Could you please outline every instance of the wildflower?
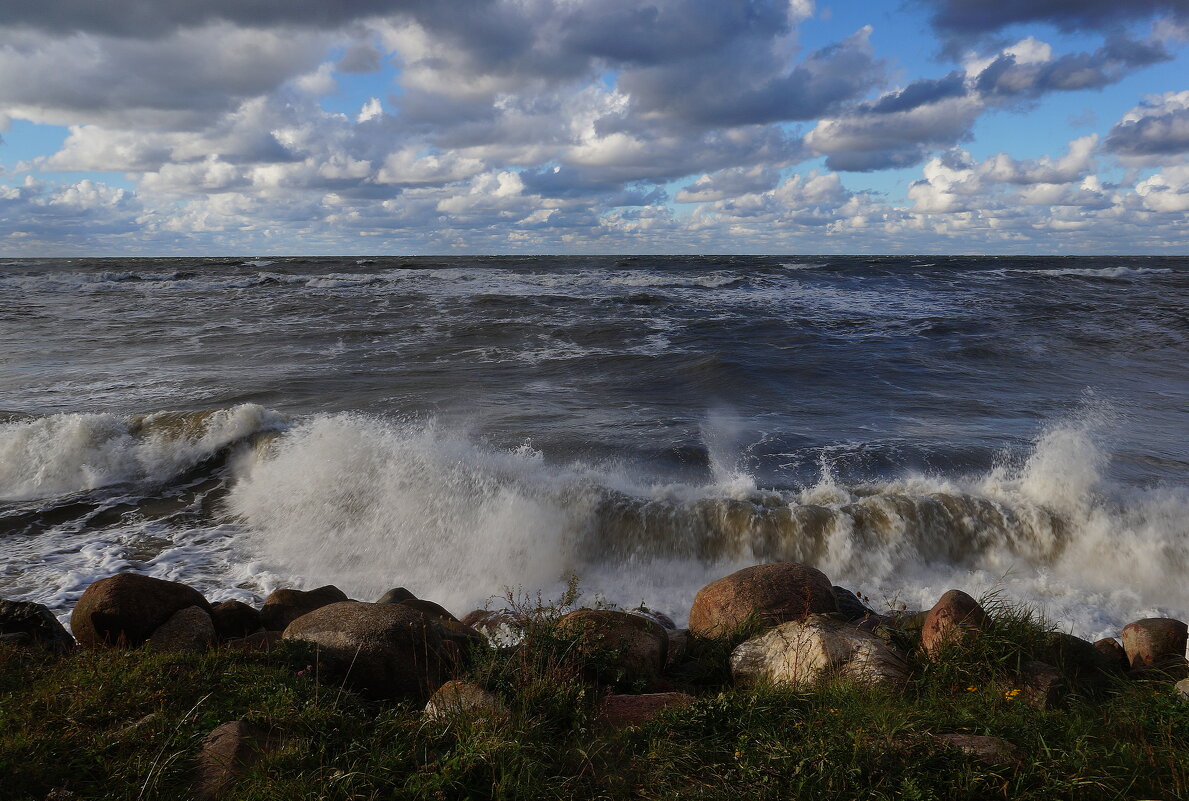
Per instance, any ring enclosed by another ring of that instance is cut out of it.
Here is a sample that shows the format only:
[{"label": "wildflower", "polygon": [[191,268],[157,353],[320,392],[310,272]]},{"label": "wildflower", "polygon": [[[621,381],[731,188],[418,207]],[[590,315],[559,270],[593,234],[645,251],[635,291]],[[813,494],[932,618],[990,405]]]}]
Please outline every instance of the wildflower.
[{"label": "wildflower", "polygon": [[1004,697],[1008,700],[1013,700],[1020,694],[1021,690],[1019,689],[1013,689],[1005,692]]},{"label": "wildflower", "polygon": [[965,688],[967,692],[975,692],[979,689],[975,686],[969,686]]}]

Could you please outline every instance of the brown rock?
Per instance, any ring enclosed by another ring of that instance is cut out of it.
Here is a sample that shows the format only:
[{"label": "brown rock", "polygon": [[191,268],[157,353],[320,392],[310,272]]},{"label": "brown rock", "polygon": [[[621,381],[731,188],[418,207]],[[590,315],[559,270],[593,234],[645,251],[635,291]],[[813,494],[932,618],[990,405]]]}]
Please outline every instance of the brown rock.
[{"label": "brown rock", "polygon": [[639,615],[649,619],[668,630],[676,630],[676,625],[670,616],[642,605],[634,609],[628,610],[631,614]]},{"label": "brown rock", "polygon": [[971,596],[959,590],[950,590],[943,595],[927,615],[921,629],[921,642],[926,654],[935,655],[944,645],[958,643],[964,638],[984,627],[989,621],[989,616]]},{"label": "brown rock", "polygon": [[616,694],[608,695],[600,704],[596,713],[596,723],[607,728],[618,729],[643,725],[652,719],[664,709],[687,706],[696,700],[691,696],[681,692],[665,692],[637,695],[626,695]]},{"label": "brown rock", "polygon": [[265,629],[283,631],[292,622],[303,615],[330,604],[348,600],[347,595],[333,585],[328,585],[308,591],[292,589],[278,589],[269,595],[260,611],[261,623]]},{"label": "brown rock", "polygon": [[837,607],[829,580],[823,573],[809,566],[792,562],[781,562],[754,566],[737,571],[702,588],[695,597],[689,616],[689,628],[692,634],[705,637],[729,636],[754,617],[765,630],[787,621],[800,620],[814,613],[837,612]]},{"label": "brown rock", "polygon": [[1043,710],[1057,707],[1063,702],[1066,694],[1065,679],[1061,671],[1051,665],[1038,661],[1028,661],[1021,666],[1020,675],[1021,686],[1019,687],[1022,699],[1031,706]]},{"label": "brown rock", "polygon": [[139,646],[159,627],[180,610],[193,605],[208,613],[211,607],[204,597],[196,590],[186,585],[132,573],[122,573],[92,583],[79,599],[71,616],[71,627],[75,637],[83,646]]},{"label": "brown rock", "polygon": [[1125,650],[1118,640],[1108,636],[1093,643],[1093,647],[1104,658],[1104,663],[1109,664],[1115,672],[1125,672],[1129,667],[1129,661]]},{"label": "brown rock", "polygon": [[953,733],[938,735],[936,739],[943,744],[956,749],[986,764],[993,766],[1001,766],[1013,764],[1019,762],[1019,753],[1017,748],[1009,742],[1001,738],[990,736],[985,736]]},{"label": "brown rock", "polygon": [[375,603],[399,603],[403,601],[416,599],[415,595],[404,587],[394,587],[385,592]]},{"label": "brown rock", "polygon": [[190,606],[177,612],[153,632],[147,643],[150,648],[159,651],[203,652],[211,647],[217,638],[210,614],[196,606]]},{"label": "brown rock", "polygon": [[1189,678],[1178,681],[1174,686],[1174,693],[1176,697],[1183,701],[1189,701]]},{"label": "brown rock", "polygon": [[262,630],[241,638],[231,639],[225,643],[226,647],[248,652],[269,652],[275,648],[282,638],[282,632]]},{"label": "brown rock", "polygon": [[212,799],[222,797],[230,791],[234,785],[272,746],[261,730],[242,721],[237,720],[221,724],[209,733],[202,743],[197,760],[197,780],[196,791],[199,798]]},{"label": "brown rock", "polygon": [[67,653],[76,647],[75,641],[48,608],[41,604],[30,602],[0,600],[0,636],[22,634],[26,636],[29,643],[56,653]]},{"label": "brown rock", "polygon": [[666,668],[671,667],[679,664],[684,661],[689,649],[689,629],[675,629],[667,631],[668,643],[666,662]]},{"label": "brown rock", "polygon": [[558,624],[559,631],[576,637],[574,653],[584,659],[592,673],[600,680],[615,680],[656,679],[663,670],[667,656],[668,638],[666,630],[648,618],[614,610],[578,609],[564,616]]},{"label": "brown rock", "polygon": [[1122,641],[1131,669],[1140,669],[1170,662],[1170,658],[1185,659],[1187,636],[1187,626],[1185,622],[1169,618],[1148,618],[1130,623],[1122,630]]},{"label": "brown rock", "polygon": [[1043,654],[1038,655],[1041,660],[1055,667],[1076,689],[1091,690],[1104,688],[1111,675],[1120,673],[1115,662],[1091,643],[1068,633],[1051,632],[1044,636]]},{"label": "brown rock", "polygon": [[220,639],[225,640],[246,637],[262,628],[260,612],[248,604],[233,600],[229,600],[213,605],[211,616],[217,633]]},{"label": "brown rock", "polygon": [[428,600],[415,598],[410,598],[395,602],[418,611],[432,619],[447,620],[457,623],[461,622],[456,617],[443,607],[436,603]]},{"label": "brown rock", "polygon": [[440,685],[443,662],[448,659],[438,627],[418,611],[399,604],[374,604],[355,601],[343,601],[318,608],[289,623],[282,638],[310,641],[318,646],[323,673],[336,675],[373,697],[420,699],[423,703]]},{"label": "brown rock", "polygon": [[445,683],[436,691],[427,704],[425,710],[426,718],[439,719],[461,716],[474,720],[492,723],[507,719],[508,710],[502,701],[492,693],[475,684],[456,680],[452,680]]}]

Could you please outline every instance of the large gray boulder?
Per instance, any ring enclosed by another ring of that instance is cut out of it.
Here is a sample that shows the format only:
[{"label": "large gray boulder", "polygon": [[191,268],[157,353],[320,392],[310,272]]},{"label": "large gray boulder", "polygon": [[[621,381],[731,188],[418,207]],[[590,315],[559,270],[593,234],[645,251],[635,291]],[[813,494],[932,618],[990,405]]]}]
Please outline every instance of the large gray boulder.
[{"label": "large gray boulder", "polygon": [[381,604],[352,601],[343,601],[323,606],[296,619],[284,630],[283,639],[312,642],[318,647],[318,658],[323,669],[373,697],[414,699],[423,702],[440,686],[443,668],[455,658],[444,649],[439,627],[420,612],[400,604]]},{"label": "large gray boulder", "polygon": [[730,656],[731,672],[737,684],[744,686],[763,684],[798,686],[812,685],[830,676],[845,677],[861,685],[899,685],[908,679],[909,668],[902,654],[880,638],[853,625],[827,615],[813,615],[801,621],[789,621],[737,646]]},{"label": "large gray boulder", "polygon": [[829,579],[814,567],[792,562],[780,562],[744,568],[705,586],[696,595],[689,616],[689,630],[695,635],[706,637],[731,636],[750,620],[756,620],[762,628],[771,628],[785,622],[804,619],[811,614],[837,612],[837,606]]},{"label": "large gray boulder", "polygon": [[71,615],[71,627],[75,637],[83,646],[139,646],[158,628],[177,612],[187,607],[196,606],[209,614],[212,608],[202,594],[187,585],[132,573],[122,573],[92,583],[79,599]]}]

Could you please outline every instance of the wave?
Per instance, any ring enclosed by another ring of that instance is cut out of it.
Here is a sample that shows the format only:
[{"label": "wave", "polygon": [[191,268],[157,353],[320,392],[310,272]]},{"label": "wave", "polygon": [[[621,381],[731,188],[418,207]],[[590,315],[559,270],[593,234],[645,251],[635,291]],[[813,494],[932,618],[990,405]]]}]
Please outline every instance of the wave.
[{"label": "wave", "polygon": [[166,412],[129,416],[100,413],[59,414],[0,423],[0,501],[9,502],[48,498],[121,484],[166,482],[183,471],[260,432],[282,430],[286,421],[279,415],[255,404],[243,404],[232,408],[193,412]]},{"label": "wave", "polygon": [[310,586],[335,582],[355,597],[370,598],[397,584],[463,612],[512,587],[549,590],[571,571],[615,603],[647,602],[681,617],[700,585],[735,568],[754,562],[791,559],[815,564],[840,583],[920,608],[953,585],[977,592],[994,586],[1043,606],[1053,618],[1091,637],[1115,630],[1130,617],[1189,607],[1189,589],[1181,579],[1189,563],[1189,542],[1182,522],[1189,518],[1189,494],[1172,488],[1125,492],[1102,479],[1107,456],[1094,442],[1093,426],[1083,422],[1057,426],[1039,437],[1029,458],[1017,465],[962,479],[921,475],[846,487],[825,471],[817,485],[794,492],[764,491],[749,476],[732,471],[719,439],[707,436],[715,479],[701,486],[654,484],[614,465],[552,464],[528,444],[508,451],[483,447],[434,423],[387,421],[356,414],[308,418],[276,441],[267,453],[248,456],[237,465],[238,480],[229,496],[229,508],[244,522],[246,552],[275,574],[297,577]]},{"label": "wave", "polygon": [[1033,270],[1025,271],[1035,275],[1119,279],[1143,275],[1173,273],[1171,268],[1134,268],[1122,266],[1105,268],[1072,268]]}]

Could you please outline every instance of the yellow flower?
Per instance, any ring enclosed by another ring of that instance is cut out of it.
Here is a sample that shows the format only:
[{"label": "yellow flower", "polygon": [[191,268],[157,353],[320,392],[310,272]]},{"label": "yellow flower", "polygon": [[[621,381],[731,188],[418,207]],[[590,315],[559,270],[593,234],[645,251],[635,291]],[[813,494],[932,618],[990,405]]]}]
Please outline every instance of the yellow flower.
[{"label": "yellow flower", "polygon": [[965,691],[971,692],[975,692],[979,689],[978,688],[974,686],[968,686]]},{"label": "yellow flower", "polygon": [[1004,693],[1004,697],[1008,700],[1012,700],[1016,698],[1020,693],[1020,689],[1012,689]]}]

